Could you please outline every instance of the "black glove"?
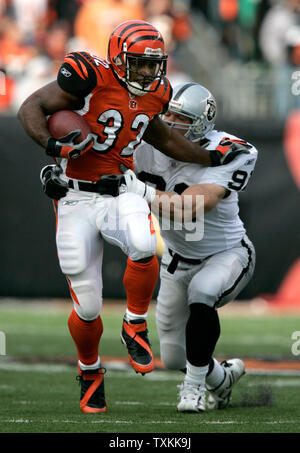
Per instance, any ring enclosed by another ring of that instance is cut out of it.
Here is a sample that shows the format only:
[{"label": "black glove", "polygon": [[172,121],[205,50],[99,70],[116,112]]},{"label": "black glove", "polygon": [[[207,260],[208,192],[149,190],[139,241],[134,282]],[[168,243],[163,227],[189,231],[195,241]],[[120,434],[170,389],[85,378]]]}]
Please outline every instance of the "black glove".
[{"label": "black glove", "polygon": [[63,158],[74,159],[79,157],[86,152],[92,148],[94,143],[94,138],[92,133],[89,133],[85,139],[79,143],[75,143],[76,138],[81,134],[80,130],[74,130],[67,135],[58,139],[51,137],[49,138],[46,149],[46,154],[52,157],[58,157]]},{"label": "black glove", "polygon": [[248,154],[250,153],[249,149],[245,146],[241,144],[232,142],[228,142],[224,141],[218,148],[223,148],[222,151],[217,149],[212,151],[209,151],[212,163],[212,166],[216,166],[225,165],[231,162],[237,156],[241,154]]},{"label": "black glove", "polygon": [[68,184],[64,181],[59,178],[59,176],[62,172],[62,169],[58,165],[52,164],[54,165],[48,165],[44,167],[41,171],[40,175],[40,179],[42,184],[43,190],[46,195],[52,199],[58,200],[62,198],[67,194],[68,190]]},{"label": "black glove", "polygon": [[102,195],[109,195],[115,197],[116,197],[120,194],[126,191],[126,186],[125,179],[124,175],[120,174],[113,174],[109,175],[105,175],[101,176],[100,180],[95,183],[96,185],[95,191],[101,194]]}]

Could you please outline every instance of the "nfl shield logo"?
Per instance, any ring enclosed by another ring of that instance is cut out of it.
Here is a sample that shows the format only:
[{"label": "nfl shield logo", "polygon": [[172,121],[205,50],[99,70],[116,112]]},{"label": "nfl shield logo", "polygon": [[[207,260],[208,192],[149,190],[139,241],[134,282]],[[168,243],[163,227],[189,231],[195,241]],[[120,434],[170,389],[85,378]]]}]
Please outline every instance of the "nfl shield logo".
[{"label": "nfl shield logo", "polygon": [[130,99],[129,102],[129,109],[136,110],[137,108],[137,101],[133,99]]}]

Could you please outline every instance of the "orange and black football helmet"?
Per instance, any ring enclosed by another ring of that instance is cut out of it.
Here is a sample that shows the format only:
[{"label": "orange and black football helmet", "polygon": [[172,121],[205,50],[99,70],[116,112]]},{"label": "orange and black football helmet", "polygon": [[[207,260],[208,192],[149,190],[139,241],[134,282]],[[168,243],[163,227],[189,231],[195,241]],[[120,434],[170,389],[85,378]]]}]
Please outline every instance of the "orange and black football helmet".
[{"label": "orange and black football helmet", "polygon": [[[161,33],[151,24],[141,20],[130,20],[123,23],[116,27],[110,37],[108,47],[108,61],[111,65],[115,73],[126,85],[128,90],[131,94],[140,96],[157,90],[162,79],[166,74],[167,55],[165,52],[164,42]],[[148,70],[144,71],[142,68],[147,66]]]}]

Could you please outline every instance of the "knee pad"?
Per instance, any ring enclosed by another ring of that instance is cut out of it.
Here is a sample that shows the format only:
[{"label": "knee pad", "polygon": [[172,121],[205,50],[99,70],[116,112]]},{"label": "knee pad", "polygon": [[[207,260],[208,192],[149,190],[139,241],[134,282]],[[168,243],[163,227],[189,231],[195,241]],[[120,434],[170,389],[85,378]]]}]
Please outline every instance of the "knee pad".
[{"label": "knee pad", "polygon": [[127,238],[128,240],[128,256],[132,261],[136,261],[153,256],[156,252],[156,237],[155,233],[150,233],[150,219],[143,217],[140,218],[136,217],[128,222]]},{"label": "knee pad", "polygon": [[200,302],[205,305],[209,307],[214,307],[215,302],[218,296],[218,292],[217,283],[211,279],[208,281],[200,278],[196,275],[191,281],[188,288],[188,300],[189,304],[191,304]]},{"label": "knee pad", "polygon": [[85,269],[87,265],[87,251],[84,243],[81,238],[73,234],[67,233],[60,233],[57,237],[57,246],[59,261],[60,266],[63,273],[67,275],[73,275],[81,273]]},{"label": "knee pad", "polygon": [[152,223],[149,207],[145,200],[135,194],[127,194],[130,195],[134,195],[134,197],[129,196],[120,209],[120,215],[124,215],[124,221],[126,225],[126,236],[128,244],[128,255],[131,260],[135,261],[149,257],[155,254],[156,250],[156,237],[155,230]]},{"label": "knee pad", "polygon": [[101,289],[97,287],[93,281],[86,280],[76,281],[68,279],[72,297],[74,302],[74,307],[77,314],[80,318],[86,321],[91,321],[97,318],[101,311],[102,305],[102,298]]},{"label": "knee pad", "polygon": [[156,322],[160,345],[160,354],[162,362],[167,369],[180,370],[186,367],[185,331],[185,321],[177,320],[177,323],[169,316],[167,311],[157,309],[156,314]]},{"label": "knee pad", "polygon": [[163,364],[167,369],[176,370],[180,370],[186,368],[186,356],[185,349],[183,345],[176,344],[164,342],[161,344],[160,351],[161,359]]},{"label": "knee pad", "polygon": [[156,238],[155,231],[152,224],[150,216],[150,211],[148,205],[144,199],[133,193],[125,193],[120,196],[111,204],[107,215],[101,227],[101,233],[105,240],[121,248],[125,254],[129,256],[132,261],[137,261],[154,255],[156,251]]}]

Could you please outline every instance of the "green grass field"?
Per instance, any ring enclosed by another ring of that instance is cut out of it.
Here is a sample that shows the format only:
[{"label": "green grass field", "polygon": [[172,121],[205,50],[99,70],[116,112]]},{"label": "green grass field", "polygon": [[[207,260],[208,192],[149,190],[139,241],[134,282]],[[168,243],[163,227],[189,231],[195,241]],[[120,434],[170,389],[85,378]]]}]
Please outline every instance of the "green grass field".
[{"label": "green grass field", "polygon": [[[71,305],[68,301],[64,307],[48,302],[41,304],[28,303],[16,304],[0,303],[0,330],[6,334],[6,356],[0,356],[0,433],[300,433],[300,374],[296,372],[273,372],[249,370],[234,389],[231,406],[225,410],[209,411],[203,414],[177,414],[176,409],[178,387],[183,378],[182,373],[158,369],[143,378],[125,364],[119,368],[115,362],[107,362],[105,385],[108,410],[105,414],[93,415],[82,414],[79,409],[79,385],[75,378],[77,374],[75,349],[67,328],[67,320]],[[214,356],[265,359],[272,361],[284,359],[297,361],[297,357],[292,354],[292,332],[300,330],[300,315],[283,315],[259,314],[237,315],[233,312],[224,314],[220,311],[222,334]],[[126,351],[120,340],[120,330],[124,307],[106,304],[103,310],[104,333],[102,338],[100,354],[104,357],[126,358]],[[159,348],[154,319],[154,306],[152,306],[148,322],[154,355],[159,359]]]}]

